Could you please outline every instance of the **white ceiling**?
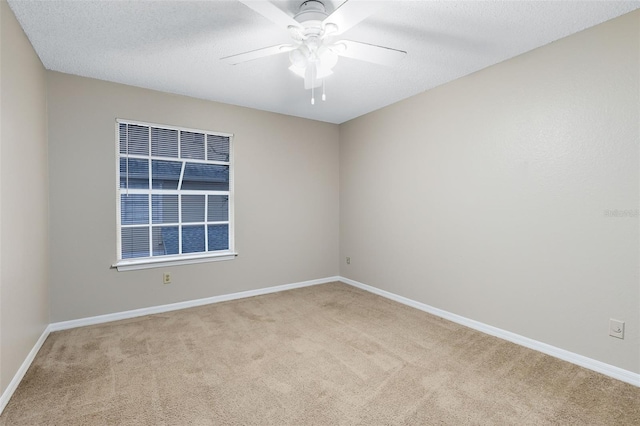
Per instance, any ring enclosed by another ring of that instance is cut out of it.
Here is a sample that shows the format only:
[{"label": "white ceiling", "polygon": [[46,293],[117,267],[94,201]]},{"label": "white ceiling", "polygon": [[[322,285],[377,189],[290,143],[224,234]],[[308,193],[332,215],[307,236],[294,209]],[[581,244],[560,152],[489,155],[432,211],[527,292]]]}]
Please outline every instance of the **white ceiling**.
[{"label": "white ceiling", "polygon": [[[636,9],[640,7],[639,1],[380,1],[376,13],[343,34],[342,38],[405,50],[409,54],[396,66],[391,68],[341,57],[332,76],[326,80],[327,101],[310,105],[310,92],[304,89],[302,79],[288,70],[288,56],[283,54],[233,66],[222,63],[219,59],[226,56],[290,41],[288,33],[238,1],[115,1],[9,0],[9,4],[47,69],[194,97],[334,123],[341,123],[533,49]],[[302,0],[273,1],[280,8],[293,16]],[[344,0],[326,0],[325,4],[329,13]]]}]

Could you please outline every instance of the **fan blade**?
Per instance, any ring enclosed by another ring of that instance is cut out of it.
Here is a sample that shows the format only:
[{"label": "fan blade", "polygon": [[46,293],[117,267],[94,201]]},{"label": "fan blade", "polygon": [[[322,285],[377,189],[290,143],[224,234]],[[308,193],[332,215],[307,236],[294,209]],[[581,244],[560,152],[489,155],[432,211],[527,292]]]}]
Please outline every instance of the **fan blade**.
[{"label": "fan blade", "polygon": [[403,58],[408,52],[391,48],[354,41],[348,40],[342,40],[335,43],[336,46],[343,45],[347,48],[337,49],[333,50],[340,56],[388,66],[393,66]]},{"label": "fan blade", "polygon": [[263,16],[280,27],[284,29],[288,28],[290,26],[300,27],[299,23],[286,13],[269,1],[243,0],[239,0],[239,1]]},{"label": "fan blade", "polygon": [[276,45],[251,51],[229,56],[221,58],[220,60],[230,65],[235,65],[241,63],[250,61],[268,56],[274,55],[287,52],[293,50],[298,46],[292,45]]},{"label": "fan blade", "polygon": [[331,35],[342,34],[375,12],[380,7],[382,2],[378,1],[373,1],[348,0],[343,3],[330,15],[323,21],[323,26],[330,23],[336,25],[339,30]]}]

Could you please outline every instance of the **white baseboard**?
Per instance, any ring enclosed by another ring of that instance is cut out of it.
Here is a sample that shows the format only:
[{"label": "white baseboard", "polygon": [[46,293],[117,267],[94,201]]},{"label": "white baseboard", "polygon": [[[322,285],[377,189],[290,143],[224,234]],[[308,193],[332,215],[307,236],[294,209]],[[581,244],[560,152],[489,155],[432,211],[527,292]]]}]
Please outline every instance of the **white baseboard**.
[{"label": "white baseboard", "polygon": [[0,414],[1,414],[27,371],[44,342],[51,332],[127,319],[148,315],[227,301],[272,293],[321,284],[340,281],[339,276],[325,278],[252,290],[200,299],[133,310],[73,320],[54,323],[49,324],[32,349],[6,389],[0,397]]},{"label": "white baseboard", "polygon": [[636,373],[581,355],[541,342],[495,327],[448,312],[417,301],[349,279],[340,276],[340,281],[353,286],[386,298],[423,311],[462,325],[543,353],[594,371],[624,382],[640,387],[640,374]]},{"label": "white baseboard", "polygon": [[252,290],[229,294],[175,303],[108,314],[54,323],[50,324],[50,331],[57,331],[127,319],[153,314],[161,313],[199,306],[233,300],[256,296],[310,286],[332,282],[341,281],[340,277],[335,276],[319,279]]},{"label": "white baseboard", "polygon": [[22,364],[5,390],[0,397],[0,414],[1,414],[29,368],[46,339],[50,333],[50,326],[47,326],[25,359]]}]

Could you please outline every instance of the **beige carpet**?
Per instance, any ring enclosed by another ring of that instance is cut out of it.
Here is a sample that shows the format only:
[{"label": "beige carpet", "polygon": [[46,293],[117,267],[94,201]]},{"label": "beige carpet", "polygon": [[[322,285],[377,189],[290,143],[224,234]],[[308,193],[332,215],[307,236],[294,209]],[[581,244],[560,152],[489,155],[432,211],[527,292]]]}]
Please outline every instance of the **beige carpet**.
[{"label": "beige carpet", "polygon": [[337,282],[279,293],[106,324],[51,333],[1,417],[0,425],[383,425],[404,424],[423,425],[504,424],[517,425],[571,424],[582,425],[640,425],[640,389],[576,366],[469,329]]}]

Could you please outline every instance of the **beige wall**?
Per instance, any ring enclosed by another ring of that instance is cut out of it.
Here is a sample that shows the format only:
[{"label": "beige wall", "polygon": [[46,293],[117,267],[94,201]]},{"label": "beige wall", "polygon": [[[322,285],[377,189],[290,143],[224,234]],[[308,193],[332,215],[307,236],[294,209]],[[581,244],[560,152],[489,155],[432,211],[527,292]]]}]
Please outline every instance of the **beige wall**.
[{"label": "beige wall", "polygon": [[[635,372],[640,372],[640,349],[639,217],[606,217],[605,210],[631,210],[634,216],[639,207],[639,44],[640,12],[635,12],[354,120],[340,126],[341,275],[448,311]],[[627,321],[625,341],[608,336],[609,317]],[[344,256],[351,256],[351,266],[344,263]]]},{"label": "beige wall", "polygon": [[[329,124],[194,99],[53,72],[48,72],[51,214],[51,321],[55,322],[334,276],[338,271],[339,164],[338,125]],[[239,255],[235,260],[192,265],[122,272],[109,268],[116,261],[115,118],[121,118],[200,129],[234,133],[235,151],[236,247]],[[163,271],[172,272],[172,285],[162,285]]]},{"label": "beige wall", "polygon": [[0,74],[1,96],[0,169],[0,218],[0,254],[0,393],[4,391],[44,330],[49,322],[48,257],[48,184],[45,70],[6,2],[1,0],[1,70]]}]

